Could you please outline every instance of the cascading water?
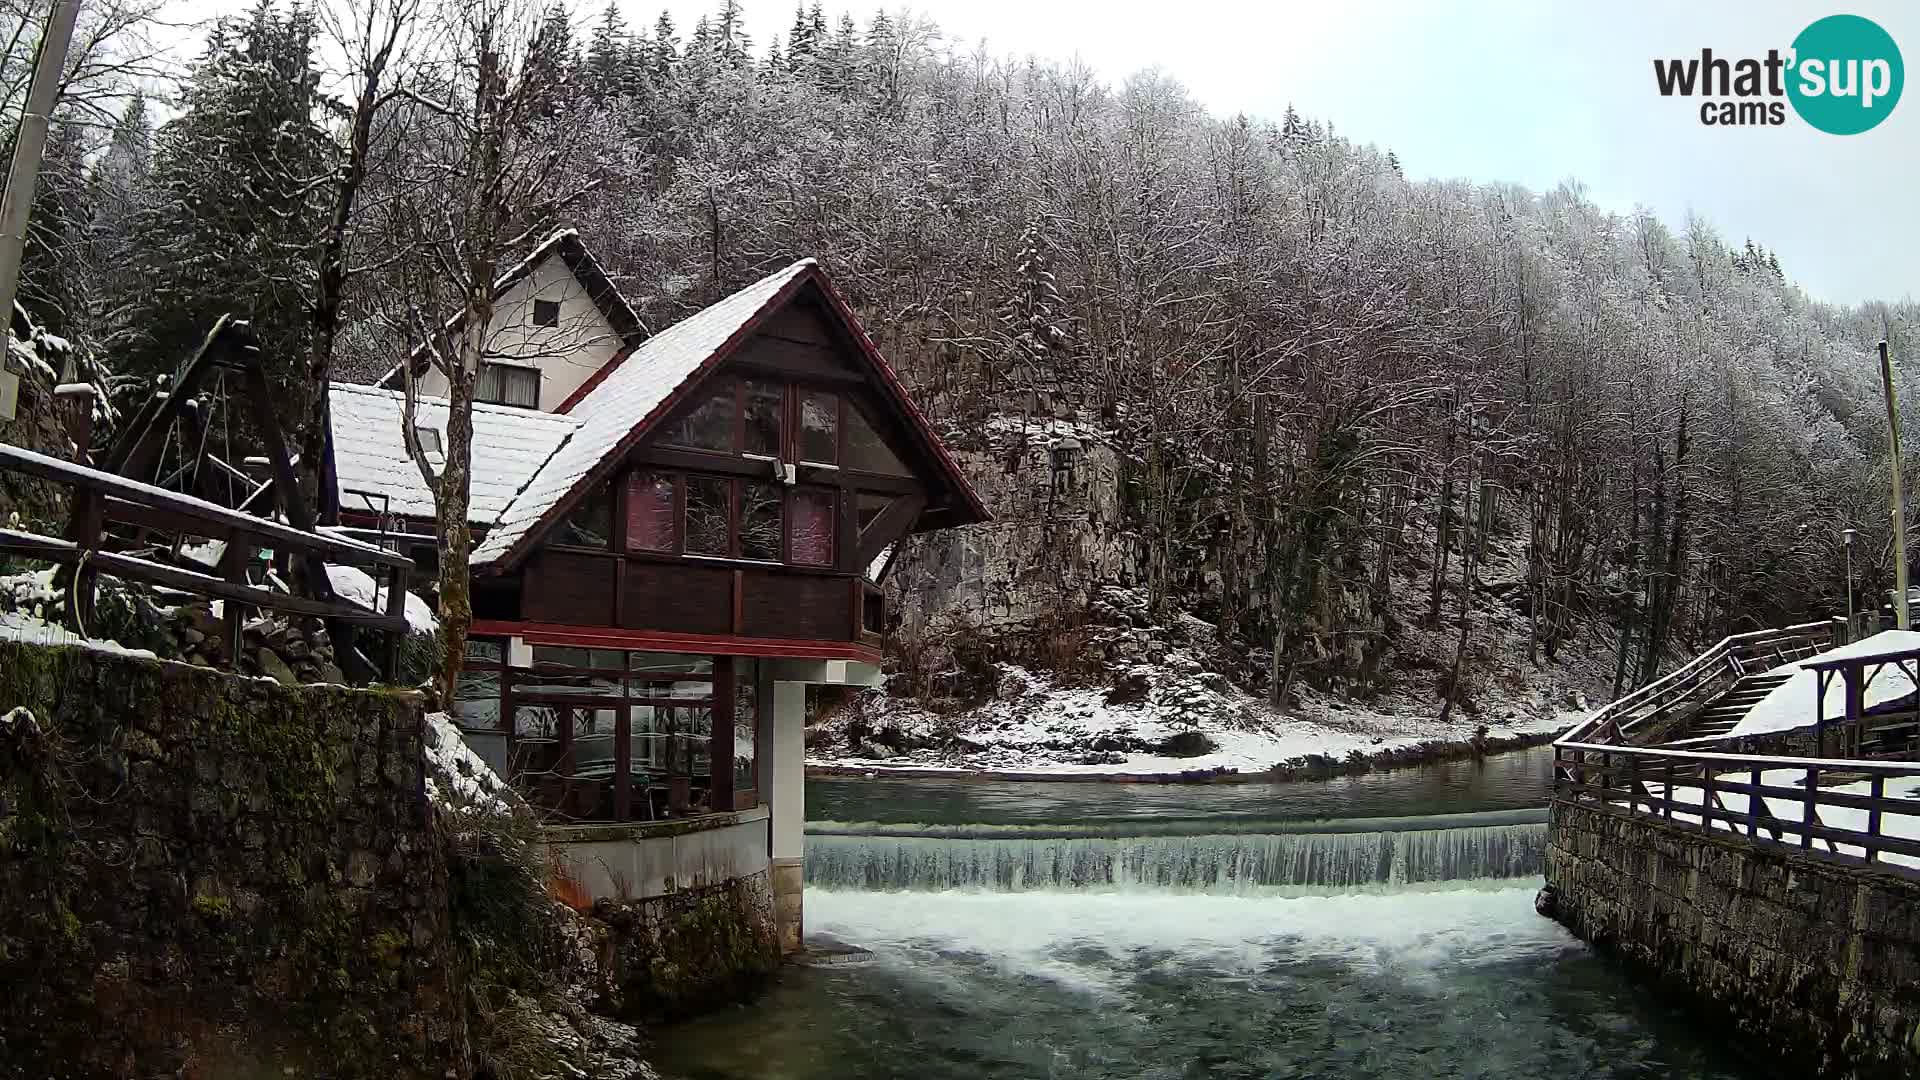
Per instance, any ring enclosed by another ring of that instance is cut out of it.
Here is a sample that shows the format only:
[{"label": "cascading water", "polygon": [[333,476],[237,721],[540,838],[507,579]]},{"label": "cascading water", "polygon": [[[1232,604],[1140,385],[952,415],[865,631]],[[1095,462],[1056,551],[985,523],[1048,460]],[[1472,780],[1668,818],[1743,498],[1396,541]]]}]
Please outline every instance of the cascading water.
[{"label": "cascading water", "polygon": [[1751,1080],[1719,1041],[1605,964],[1532,906],[1542,863],[1550,755],[1534,754],[1313,784],[1172,786],[998,783],[932,779],[808,781],[806,931],[872,951],[869,964],[789,968],[761,1001],[661,1033],[653,1062],[668,1074],[715,1080],[1034,1080],[1105,1080],[1112,1077],[1331,1077],[1377,1080],[1467,1075],[1499,1080],[1569,1077],[1627,1080],[1656,1076]]},{"label": "cascading water", "polygon": [[936,891],[954,889],[1013,891],[1104,889],[1234,893],[1355,890],[1531,876],[1540,872],[1546,839],[1543,811],[1522,811],[1337,822],[1225,822],[1220,819],[1078,827],[1016,826],[937,826],[813,823],[808,826],[806,868],[808,886],[835,889]]}]

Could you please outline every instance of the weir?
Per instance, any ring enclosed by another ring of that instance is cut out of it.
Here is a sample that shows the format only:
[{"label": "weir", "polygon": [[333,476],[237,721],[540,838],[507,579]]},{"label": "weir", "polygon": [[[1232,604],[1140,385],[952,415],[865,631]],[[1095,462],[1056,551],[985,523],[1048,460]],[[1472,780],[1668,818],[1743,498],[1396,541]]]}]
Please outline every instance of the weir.
[{"label": "weir", "polygon": [[1378,889],[1457,881],[1506,879],[1540,874],[1547,840],[1544,810],[1319,822],[1200,821],[1048,826],[940,826],[810,823],[806,839],[806,882],[827,889],[922,891],[962,889],[1002,891],[1073,890],[1158,890],[1227,893]]}]

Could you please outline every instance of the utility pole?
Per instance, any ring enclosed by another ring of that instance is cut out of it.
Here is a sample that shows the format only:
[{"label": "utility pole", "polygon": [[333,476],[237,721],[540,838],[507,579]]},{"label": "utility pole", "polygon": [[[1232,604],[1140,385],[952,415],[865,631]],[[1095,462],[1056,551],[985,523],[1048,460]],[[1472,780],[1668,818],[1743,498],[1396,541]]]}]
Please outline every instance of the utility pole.
[{"label": "utility pole", "polygon": [[1888,343],[1883,338],[1878,346],[1889,423],[1890,441],[1893,539],[1895,567],[1895,611],[1897,628],[1903,630],[1911,629],[1908,593],[1908,570],[1903,507],[1900,427]]},{"label": "utility pole", "polygon": [[77,16],[79,0],[56,0],[37,51],[32,81],[16,137],[4,192],[0,199],[0,318],[10,325],[30,212],[49,124]]}]

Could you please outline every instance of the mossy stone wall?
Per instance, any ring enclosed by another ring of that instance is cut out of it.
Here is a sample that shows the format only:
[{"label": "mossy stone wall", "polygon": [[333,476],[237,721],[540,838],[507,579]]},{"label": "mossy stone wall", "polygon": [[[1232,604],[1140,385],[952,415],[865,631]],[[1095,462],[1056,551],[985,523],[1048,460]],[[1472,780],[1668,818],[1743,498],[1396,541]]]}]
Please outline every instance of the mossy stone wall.
[{"label": "mossy stone wall", "polygon": [[449,964],[447,870],[424,785],[421,705],[413,695],[321,685],[299,687],[78,647],[0,644],[0,779],[0,986],[0,1077],[250,1076],[268,1062],[267,1074],[309,1077],[440,1077],[470,1073],[464,1010]]},{"label": "mossy stone wall", "polygon": [[1730,1026],[1733,1043],[1781,1075],[1874,1078],[1920,1076],[1920,882],[1890,872],[1840,865],[1723,834],[1713,836],[1640,815],[1556,802],[1552,810],[1542,906],[1577,935]]}]

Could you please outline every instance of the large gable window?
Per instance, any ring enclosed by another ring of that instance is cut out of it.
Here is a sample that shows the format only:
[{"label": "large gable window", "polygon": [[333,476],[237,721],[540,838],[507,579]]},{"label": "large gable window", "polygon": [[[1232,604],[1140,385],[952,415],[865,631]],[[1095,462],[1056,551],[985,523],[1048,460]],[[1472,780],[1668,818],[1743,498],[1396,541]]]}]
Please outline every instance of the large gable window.
[{"label": "large gable window", "polygon": [[536,368],[482,361],[475,388],[475,399],[478,403],[530,408],[538,408],[540,373]]},{"label": "large gable window", "polygon": [[661,437],[662,444],[719,452],[734,452],[736,445],[738,406],[736,386],[732,380],[716,380],[704,399]]},{"label": "large gable window", "polygon": [[847,427],[845,468],[887,476],[902,477],[910,476],[911,472],[899,459],[860,409],[849,407],[846,411]]}]

